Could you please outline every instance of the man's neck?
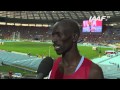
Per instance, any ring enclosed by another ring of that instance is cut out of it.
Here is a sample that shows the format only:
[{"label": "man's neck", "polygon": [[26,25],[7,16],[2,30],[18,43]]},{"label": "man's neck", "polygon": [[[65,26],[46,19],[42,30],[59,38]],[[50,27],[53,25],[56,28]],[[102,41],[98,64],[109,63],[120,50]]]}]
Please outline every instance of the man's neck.
[{"label": "man's neck", "polygon": [[80,62],[81,58],[81,57],[78,50],[76,49],[74,49],[62,55],[62,61],[59,65],[60,71],[61,72],[65,74],[71,74],[75,72],[76,68],[77,67],[79,62]]},{"label": "man's neck", "polygon": [[70,65],[74,65],[79,63],[81,56],[79,53],[80,52],[76,49],[77,50],[74,49],[72,50],[71,51],[66,53],[63,55],[62,56],[62,63],[64,63],[64,64],[69,66]]}]

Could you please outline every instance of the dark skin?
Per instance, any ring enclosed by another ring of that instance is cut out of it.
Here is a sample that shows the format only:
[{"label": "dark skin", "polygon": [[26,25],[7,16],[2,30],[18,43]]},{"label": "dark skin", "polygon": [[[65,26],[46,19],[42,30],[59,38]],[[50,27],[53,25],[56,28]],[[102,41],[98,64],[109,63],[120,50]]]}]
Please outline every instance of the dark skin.
[{"label": "dark skin", "polygon": [[[61,22],[59,23],[60,22],[56,23],[53,27],[52,37],[53,45],[54,46],[57,53],[57,54],[61,55],[62,53],[62,61],[59,65],[59,68],[62,73],[66,74],[70,74],[74,73],[75,70],[77,66],[80,61],[82,56],[80,55],[78,50],[77,47],[77,41],[79,37],[79,34],[74,31],[75,30],[79,29],[76,23],[69,23]],[[90,72],[89,79],[102,79],[104,78],[103,75],[102,69],[96,64],[94,63],[93,62],[91,68]]]}]

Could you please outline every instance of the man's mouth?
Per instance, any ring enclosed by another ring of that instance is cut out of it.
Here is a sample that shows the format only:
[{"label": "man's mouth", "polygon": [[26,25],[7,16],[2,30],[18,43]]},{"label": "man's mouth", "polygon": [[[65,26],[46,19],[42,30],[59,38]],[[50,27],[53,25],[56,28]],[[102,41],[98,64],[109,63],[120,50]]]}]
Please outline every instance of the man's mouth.
[{"label": "man's mouth", "polygon": [[58,50],[62,47],[59,45],[53,45],[55,49],[56,50]]},{"label": "man's mouth", "polygon": [[60,49],[60,46],[54,46],[56,50]]}]

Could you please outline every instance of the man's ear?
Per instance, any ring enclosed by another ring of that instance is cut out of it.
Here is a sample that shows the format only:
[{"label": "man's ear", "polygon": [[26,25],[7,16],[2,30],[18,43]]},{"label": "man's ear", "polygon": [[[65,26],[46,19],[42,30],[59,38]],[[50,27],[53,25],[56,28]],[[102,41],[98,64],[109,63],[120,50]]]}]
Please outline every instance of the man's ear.
[{"label": "man's ear", "polygon": [[74,33],[73,36],[73,42],[77,42],[78,40],[78,34]]}]

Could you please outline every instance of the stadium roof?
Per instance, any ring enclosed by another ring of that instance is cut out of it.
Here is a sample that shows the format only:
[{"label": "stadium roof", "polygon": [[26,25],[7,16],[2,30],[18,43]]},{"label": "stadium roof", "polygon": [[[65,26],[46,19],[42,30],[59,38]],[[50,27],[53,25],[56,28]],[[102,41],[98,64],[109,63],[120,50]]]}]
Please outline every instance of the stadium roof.
[{"label": "stadium roof", "polygon": [[50,24],[54,23],[58,20],[60,19],[67,18],[74,19],[80,22],[82,22],[84,20],[89,19],[90,16],[107,16],[111,17],[107,20],[107,22],[105,23],[112,24],[110,23],[119,25],[120,23],[120,11],[0,11],[0,22],[5,22],[18,23],[22,23],[33,24],[31,23],[38,24]]}]

